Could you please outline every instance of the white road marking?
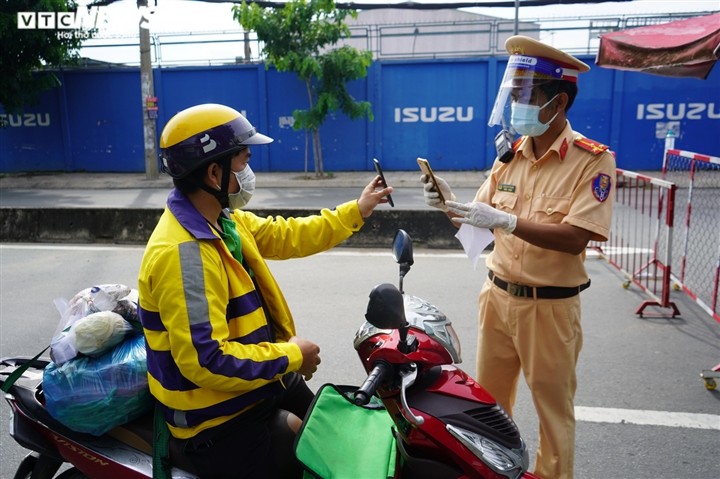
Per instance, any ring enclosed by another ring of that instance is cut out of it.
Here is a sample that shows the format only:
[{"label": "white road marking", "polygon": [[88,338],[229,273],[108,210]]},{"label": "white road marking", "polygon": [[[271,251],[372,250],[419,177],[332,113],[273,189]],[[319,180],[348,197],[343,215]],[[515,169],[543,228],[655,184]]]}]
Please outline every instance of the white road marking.
[{"label": "white road marking", "polygon": [[[336,249],[322,253],[320,254],[335,256],[358,257],[362,256],[385,257],[391,258],[392,256],[389,248],[385,251],[378,251],[380,248],[374,248],[368,251],[358,250],[345,250],[342,248],[336,248]],[[414,251],[414,257],[433,257],[456,258],[462,258],[467,259],[467,256],[463,253],[457,252],[450,252],[445,250],[434,252],[429,252],[426,250],[422,252]]]},{"label": "white road marking", "polygon": [[[144,249],[145,245],[123,245],[101,244],[58,244],[28,243],[5,243],[0,245],[0,250],[4,249],[31,250],[57,250],[74,251],[79,250],[84,251],[88,250],[103,251],[107,251],[129,249]],[[367,250],[360,248],[354,248],[336,247],[335,249],[321,253],[323,255],[354,257],[365,256],[380,257],[391,257],[390,248],[368,248]],[[441,257],[457,259],[462,258],[468,259],[464,252],[455,252],[448,250],[436,250],[438,251],[424,249],[424,250],[414,252],[414,257],[418,258],[427,257]],[[594,250],[589,248],[586,252],[586,258],[595,258],[601,256]],[[481,254],[480,258],[486,258],[487,254]]]},{"label": "white road marking", "polygon": [[631,424],[638,425],[660,426],[701,429],[720,430],[720,415],[660,411],[589,407],[575,406],[576,421],[603,423]]},{"label": "white road marking", "polygon": [[75,251],[85,251],[89,250],[100,251],[117,251],[131,249],[144,249],[145,245],[109,245],[87,244],[44,244],[40,243],[34,244],[17,243],[11,244],[5,243],[0,245],[0,250],[42,250]]},{"label": "white road marking", "polygon": [[[145,245],[76,244],[11,243],[0,244],[0,250],[38,250],[83,251],[91,250],[98,251],[105,251],[135,249],[144,249]],[[353,257],[367,256],[380,257],[391,257],[390,248],[369,248],[368,250],[360,249],[345,249],[344,246],[325,252],[319,254],[323,255]],[[467,258],[465,254],[460,252],[451,252],[447,250],[442,250],[435,252],[427,252],[430,250],[426,250],[422,252],[415,252],[414,257],[432,257]]]}]

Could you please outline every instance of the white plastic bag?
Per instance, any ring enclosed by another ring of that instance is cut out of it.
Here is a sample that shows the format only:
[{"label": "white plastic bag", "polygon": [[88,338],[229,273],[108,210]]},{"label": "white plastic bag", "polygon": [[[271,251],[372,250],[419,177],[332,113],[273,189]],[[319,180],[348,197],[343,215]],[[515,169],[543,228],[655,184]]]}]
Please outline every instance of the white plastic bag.
[{"label": "white plastic bag", "polygon": [[137,325],[137,307],[136,302],[137,294],[130,287],[120,284],[103,284],[90,287],[78,292],[69,302],[59,297],[54,302],[61,316],[60,322],[51,342],[50,356],[55,363],[60,365],[74,358],[80,353],[90,356],[98,356],[121,342],[127,332]]}]

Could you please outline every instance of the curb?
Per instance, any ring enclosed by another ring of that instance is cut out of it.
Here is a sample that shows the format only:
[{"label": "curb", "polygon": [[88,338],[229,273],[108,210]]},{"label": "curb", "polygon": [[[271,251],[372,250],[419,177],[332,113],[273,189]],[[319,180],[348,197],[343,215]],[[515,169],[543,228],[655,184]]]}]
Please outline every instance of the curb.
[{"label": "curb", "polygon": [[[118,208],[114,209],[100,208],[67,209],[63,208],[0,208],[0,238],[5,242],[80,243],[146,244],[162,213],[163,209]],[[410,234],[416,247],[443,249],[461,249],[461,245],[454,236],[457,230],[442,212],[407,210],[389,211],[383,210],[374,212],[367,220],[363,228],[345,241],[341,246],[371,248],[390,248],[397,229],[402,228]],[[263,216],[301,217],[319,213],[317,209],[251,209],[256,215]]]}]

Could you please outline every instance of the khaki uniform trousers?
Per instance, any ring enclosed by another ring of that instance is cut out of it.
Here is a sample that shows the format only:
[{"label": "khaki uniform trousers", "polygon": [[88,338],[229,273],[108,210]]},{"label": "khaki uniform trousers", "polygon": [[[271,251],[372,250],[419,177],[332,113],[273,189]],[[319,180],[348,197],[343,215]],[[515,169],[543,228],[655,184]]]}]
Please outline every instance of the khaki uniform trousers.
[{"label": "khaki uniform trousers", "polygon": [[490,392],[511,416],[517,393],[519,374],[521,369],[530,390],[539,420],[539,440],[534,473],[545,479],[573,479],[575,431],[574,398],[576,390],[576,364],[582,345],[582,333],[580,321],[580,295],[564,299],[536,299],[511,296],[486,279],[480,294],[479,325],[477,364],[477,381]]}]

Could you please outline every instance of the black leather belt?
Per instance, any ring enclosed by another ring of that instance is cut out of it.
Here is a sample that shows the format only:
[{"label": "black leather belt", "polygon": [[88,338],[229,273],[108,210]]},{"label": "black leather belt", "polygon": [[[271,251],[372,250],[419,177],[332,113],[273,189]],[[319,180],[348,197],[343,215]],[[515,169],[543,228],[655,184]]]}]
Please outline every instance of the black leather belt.
[{"label": "black leather belt", "polygon": [[496,286],[513,296],[540,299],[560,299],[572,297],[578,294],[590,286],[590,281],[577,287],[534,287],[507,282],[501,279],[490,270],[488,277]]}]

